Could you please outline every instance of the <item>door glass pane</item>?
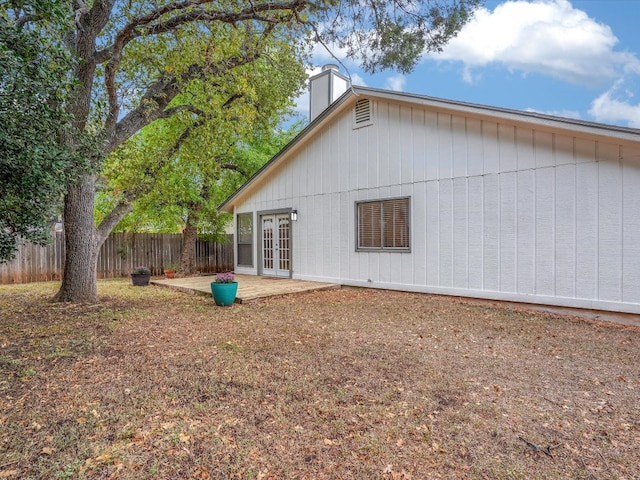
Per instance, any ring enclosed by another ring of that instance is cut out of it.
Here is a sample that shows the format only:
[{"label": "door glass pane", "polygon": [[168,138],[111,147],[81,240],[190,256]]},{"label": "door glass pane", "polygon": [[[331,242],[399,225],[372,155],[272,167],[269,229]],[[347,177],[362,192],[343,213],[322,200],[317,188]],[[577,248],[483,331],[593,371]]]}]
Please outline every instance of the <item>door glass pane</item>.
[{"label": "door glass pane", "polygon": [[279,247],[278,251],[279,265],[279,270],[290,271],[290,241],[289,237],[290,233],[290,229],[289,218],[288,217],[279,217],[278,221],[279,239]]},{"label": "door glass pane", "polygon": [[263,244],[263,268],[268,269],[274,269],[273,256],[274,241],[273,228],[274,223],[272,218],[267,218],[262,220]]}]

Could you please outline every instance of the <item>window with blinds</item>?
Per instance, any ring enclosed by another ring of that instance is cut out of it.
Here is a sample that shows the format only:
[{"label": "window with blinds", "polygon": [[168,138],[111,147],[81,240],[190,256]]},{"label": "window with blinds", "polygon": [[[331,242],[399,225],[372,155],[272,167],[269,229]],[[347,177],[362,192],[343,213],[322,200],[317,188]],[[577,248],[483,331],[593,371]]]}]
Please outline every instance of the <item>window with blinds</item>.
[{"label": "window with blinds", "polygon": [[406,197],[393,199],[360,202],[356,202],[357,212],[357,250],[376,250],[409,251],[410,247],[409,236],[410,231],[409,202],[410,198]]},{"label": "window with blinds", "polygon": [[250,213],[237,214],[237,262],[239,266],[246,266],[253,267],[253,214]]}]

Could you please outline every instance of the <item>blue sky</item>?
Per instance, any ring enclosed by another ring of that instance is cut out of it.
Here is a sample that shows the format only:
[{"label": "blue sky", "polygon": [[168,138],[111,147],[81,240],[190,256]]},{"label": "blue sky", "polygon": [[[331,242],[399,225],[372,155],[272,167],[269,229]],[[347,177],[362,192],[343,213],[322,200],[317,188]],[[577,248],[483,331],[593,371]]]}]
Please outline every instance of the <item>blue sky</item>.
[{"label": "blue sky", "polygon": [[[640,36],[638,32],[640,17],[640,0],[485,0],[484,7],[477,12],[474,18],[440,54],[426,54],[411,74],[405,75],[391,71],[383,71],[372,76],[366,73],[338,49],[332,51],[346,66],[354,84],[389,89],[493,106],[524,110],[636,128],[640,128]],[[315,67],[310,73],[317,73],[321,65],[335,62],[323,48],[316,47],[312,60]],[[297,102],[300,112],[306,115],[308,111],[308,95],[303,95]]]}]

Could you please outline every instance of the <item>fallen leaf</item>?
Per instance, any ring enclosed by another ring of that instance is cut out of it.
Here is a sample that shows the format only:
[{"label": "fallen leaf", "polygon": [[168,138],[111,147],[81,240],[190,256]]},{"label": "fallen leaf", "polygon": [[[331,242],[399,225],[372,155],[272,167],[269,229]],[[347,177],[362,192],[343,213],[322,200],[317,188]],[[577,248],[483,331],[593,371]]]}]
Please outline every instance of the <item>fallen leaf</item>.
[{"label": "fallen leaf", "polygon": [[197,466],[194,471],[192,478],[200,479],[202,480],[206,480],[210,479],[210,475],[209,471],[205,468],[201,466]]},{"label": "fallen leaf", "polygon": [[113,458],[111,454],[110,453],[106,453],[95,457],[94,461],[99,464],[101,463],[105,463],[109,461]]},{"label": "fallen leaf", "polygon": [[263,471],[259,471],[257,475],[257,480],[262,480],[266,478],[267,478],[268,472],[268,470],[266,469]]}]

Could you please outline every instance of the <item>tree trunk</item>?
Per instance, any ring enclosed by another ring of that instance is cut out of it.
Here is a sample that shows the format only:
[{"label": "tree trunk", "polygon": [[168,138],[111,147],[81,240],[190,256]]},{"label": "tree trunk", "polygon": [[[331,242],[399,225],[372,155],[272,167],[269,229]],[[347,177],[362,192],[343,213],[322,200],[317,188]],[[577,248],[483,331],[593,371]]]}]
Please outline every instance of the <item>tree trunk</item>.
[{"label": "tree trunk", "polygon": [[94,210],[95,178],[91,175],[85,175],[76,185],[70,188],[65,198],[64,215],[65,237],[65,258],[64,275],[61,288],[52,300],[62,302],[86,302],[93,303],[97,302],[97,263],[100,246],[95,233],[93,208]]},{"label": "tree trunk", "polygon": [[181,273],[188,275],[194,273],[196,243],[197,239],[197,229],[192,223],[193,219],[190,213],[187,218],[186,225],[183,232],[183,240],[181,256]]}]

